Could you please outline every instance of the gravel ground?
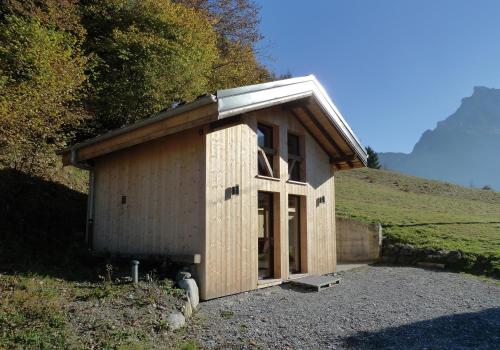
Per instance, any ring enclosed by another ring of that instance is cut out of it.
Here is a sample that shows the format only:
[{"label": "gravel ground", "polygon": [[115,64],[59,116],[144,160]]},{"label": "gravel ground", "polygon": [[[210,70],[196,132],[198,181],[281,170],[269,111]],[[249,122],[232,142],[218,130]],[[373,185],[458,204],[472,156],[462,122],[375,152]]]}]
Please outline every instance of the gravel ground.
[{"label": "gravel ground", "polygon": [[290,286],[289,284],[226,297],[203,303],[197,317],[201,319],[200,329],[195,334],[202,347],[222,349],[272,348],[277,349],[478,349],[500,349],[500,286],[471,276],[407,267],[367,266],[340,274],[342,278],[341,284],[318,293]]}]

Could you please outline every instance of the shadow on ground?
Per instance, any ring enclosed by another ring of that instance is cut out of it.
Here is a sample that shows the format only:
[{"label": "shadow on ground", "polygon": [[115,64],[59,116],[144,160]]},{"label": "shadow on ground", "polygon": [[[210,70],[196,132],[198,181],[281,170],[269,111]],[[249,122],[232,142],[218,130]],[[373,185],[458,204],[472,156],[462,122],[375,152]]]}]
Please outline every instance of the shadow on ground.
[{"label": "shadow on ground", "polygon": [[86,195],[60,184],[28,175],[24,173],[8,169],[1,169],[0,177],[0,273],[17,273],[28,274],[32,273],[73,280],[88,279],[90,275],[98,276],[89,270],[90,264],[86,264],[90,258],[84,242],[84,236],[86,212]]},{"label": "shadow on ground", "polygon": [[477,312],[456,314],[418,322],[374,332],[361,332],[353,336],[343,339],[344,347],[355,349],[498,349],[500,342],[500,308],[492,308]]}]

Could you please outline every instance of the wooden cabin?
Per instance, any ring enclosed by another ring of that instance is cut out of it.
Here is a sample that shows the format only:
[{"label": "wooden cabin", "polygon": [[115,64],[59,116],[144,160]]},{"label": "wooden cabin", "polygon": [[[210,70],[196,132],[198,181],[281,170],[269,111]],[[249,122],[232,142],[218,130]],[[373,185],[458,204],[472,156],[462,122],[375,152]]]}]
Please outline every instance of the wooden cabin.
[{"label": "wooden cabin", "polygon": [[181,256],[195,264],[195,277],[203,300],[277,284],[307,274],[328,274],[336,271],[335,204],[334,172],[366,166],[367,156],[364,149],[315,76],[307,76],[219,91],[134,124],[115,130],[62,151],[63,163],[88,169],[90,174],[87,239],[94,252],[139,256],[150,255],[170,257]]}]

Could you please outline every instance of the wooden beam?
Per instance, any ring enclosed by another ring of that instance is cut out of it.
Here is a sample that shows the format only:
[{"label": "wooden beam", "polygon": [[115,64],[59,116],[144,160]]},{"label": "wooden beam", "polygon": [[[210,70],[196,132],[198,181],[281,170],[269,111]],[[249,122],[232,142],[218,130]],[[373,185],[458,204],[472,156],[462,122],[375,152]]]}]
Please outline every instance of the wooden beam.
[{"label": "wooden beam", "polygon": [[286,111],[290,111],[294,109],[306,107],[310,104],[312,100],[311,97],[306,97],[301,99],[286,103],[282,105],[282,109]]},{"label": "wooden beam", "polygon": [[273,177],[274,177],[272,168],[270,164],[264,151],[260,147],[258,150],[258,159],[261,166],[268,171],[268,176]]},{"label": "wooden beam", "polygon": [[209,126],[210,131],[213,131],[221,128],[235,125],[243,123],[243,114],[240,114],[235,116],[218,120],[210,123]]},{"label": "wooden beam", "polygon": [[180,263],[195,264],[200,264],[201,262],[201,255],[199,254],[193,254],[189,255],[179,255],[167,256],[174,262]]},{"label": "wooden beam", "polygon": [[347,154],[342,150],[331,136],[325,129],[318,121],[309,109],[307,108],[301,107],[304,112],[309,118],[313,123],[315,126],[322,134],[332,145],[338,154],[339,153],[343,157]]},{"label": "wooden beam", "polygon": [[[131,259],[146,260],[159,261],[168,260],[176,263],[191,264],[201,264],[201,254],[198,253],[192,254],[177,255],[151,254],[146,253],[140,254],[122,253],[118,253],[113,256],[118,258],[125,259]],[[104,253],[100,252],[93,251],[90,253],[94,256],[103,256]]]},{"label": "wooden beam", "polygon": [[[301,125],[310,135],[314,137],[314,133],[312,132],[308,126],[306,126],[302,119],[294,110],[290,110],[290,113],[295,116]],[[321,142],[317,141],[319,146],[320,146],[327,155],[331,156],[331,152],[327,150],[323,144]]]},{"label": "wooden beam", "polygon": [[356,154],[351,154],[353,155],[348,155],[341,157],[331,157],[329,162],[334,164],[336,163],[340,163],[344,162],[349,163],[355,161],[357,157]]},{"label": "wooden beam", "polygon": [[[149,124],[109,138],[104,139],[98,142],[85,145],[76,150],[76,160],[83,161],[101,156],[122,149],[175,133],[188,129],[208,124],[217,119],[217,104],[211,104],[202,107]],[[67,151],[62,157],[64,166],[69,164],[69,158],[67,155],[71,151]]]}]

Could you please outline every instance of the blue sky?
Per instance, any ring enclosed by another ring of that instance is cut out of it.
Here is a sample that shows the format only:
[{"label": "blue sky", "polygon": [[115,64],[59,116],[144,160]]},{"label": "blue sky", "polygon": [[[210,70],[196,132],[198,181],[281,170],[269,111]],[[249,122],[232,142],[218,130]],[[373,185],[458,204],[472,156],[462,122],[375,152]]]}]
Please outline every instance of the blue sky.
[{"label": "blue sky", "polygon": [[265,53],[264,59],[268,66],[279,74],[289,70],[295,76],[314,74],[322,83],[348,122],[364,144],[372,146],[376,151],[395,151],[410,152],[422,133],[427,129],[433,129],[438,121],[445,119],[458,108],[461,98],[471,95],[474,86],[500,87],[500,0],[290,0],[256,0],[261,7],[261,30],[265,38],[260,44]]}]

